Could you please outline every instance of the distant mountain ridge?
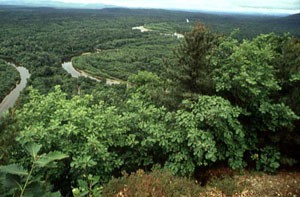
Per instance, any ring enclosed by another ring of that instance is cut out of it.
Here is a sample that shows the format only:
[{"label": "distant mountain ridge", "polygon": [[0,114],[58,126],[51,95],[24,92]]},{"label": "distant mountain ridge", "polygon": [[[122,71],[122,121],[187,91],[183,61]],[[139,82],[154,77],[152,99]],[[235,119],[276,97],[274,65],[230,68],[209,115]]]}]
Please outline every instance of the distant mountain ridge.
[{"label": "distant mountain ridge", "polygon": [[[109,8],[132,9],[139,9],[154,10],[150,8],[136,8],[122,7],[114,5],[105,4],[97,3],[68,3],[55,0],[40,0],[36,1],[28,0],[0,0],[0,7],[18,6],[25,7],[32,7],[55,8],[61,8],[68,9],[66,8],[88,9],[100,9]],[[207,11],[200,10],[180,9],[154,9],[156,10],[161,10],[180,11],[198,13],[206,13],[216,15],[225,16],[223,15],[230,16],[235,16],[239,15],[239,17],[243,16],[244,17],[251,17],[255,15],[260,15],[264,17],[267,16],[271,16],[276,17],[274,16],[276,15],[253,14],[237,13],[233,12]],[[296,14],[294,14],[286,16],[279,16],[281,15],[275,16],[278,18],[276,22],[281,21],[279,22],[284,22],[290,25],[300,25],[300,13]]]},{"label": "distant mountain ridge", "polygon": [[110,8],[115,7],[117,6],[104,4],[98,3],[89,4],[87,3],[68,3],[50,0],[48,1],[40,1],[22,0],[1,0],[0,3],[0,5],[22,6],[31,7],[45,7],[64,8],[74,8],[91,9],[95,9]]},{"label": "distant mountain ridge", "polygon": [[298,13],[296,14],[290,15],[285,18],[287,18],[291,19],[300,20],[300,13]]},{"label": "distant mountain ridge", "polygon": [[300,13],[291,15],[281,18],[281,22],[283,22],[288,25],[291,25],[300,26]]}]

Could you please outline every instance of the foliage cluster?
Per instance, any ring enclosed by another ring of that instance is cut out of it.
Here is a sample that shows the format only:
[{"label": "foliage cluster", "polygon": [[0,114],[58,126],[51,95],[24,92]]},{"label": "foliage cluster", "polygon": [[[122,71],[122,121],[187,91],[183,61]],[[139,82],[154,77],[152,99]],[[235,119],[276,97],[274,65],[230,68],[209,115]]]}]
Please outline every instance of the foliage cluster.
[{"label": "foliage cluster", "polygon": [[54,196],[52,197],[60,196],[58,192],[52,193],[51,190],[52,189],[47,180],[43,180],[44,174],[48,173],[44,170],[47,168],[56,168],[56,160],[61,160],[69,156],[57,151],[56,151],[45,154],[38,154],[42,146],[34,143],[29,143],[24,146],[27,152],[30,157],[29,164],[29,171],[25,170],[23,166],[19,164],[13,164],[4,166],[0,166],[1,184],[3,187],[0,188],[0,190],[3,196],[15,196],[17,195],[21,197],[26,196]]},{"label": "foliage cluster", "polygon": [[[217,161],[229,160],[229,164],[235,169],[244,165],[242,157],[245,150],[244,141],[244,134],[239,123],[235,119],[240,113],[240,109],[231,106],[229,102],[219,97],[213,97],[201,96],[196,102],[184,101],[186,109],[168,113],[164,107],[158,107],[142,99],[143,94],[135,91],[129,94],[129,98],[122,108],[109,105],[102,101],[95,101],[92,95],[76,96],[70,99],[58,88],[47,96],[39,94],[35,89],[30,91],[30,101],[23,106],[22,110],[17,112],[17,117],[20,129],[17,139],[18,144],[24,145],[33,141],[41,144],[46,152],[57,150],[68,154],[70,159],[64,162],[65,167],[55,171],[50,177],[62,176],[66,173],[75,182],[89,175],[99,176],[101,182],[107,181],[112,174],[118,175],[121,170],[133,171],[140,167],[149,168],[158,163],[163,164],[174,173],[184,175],[192,175],[196,167],[209,165]],[[13,152],[14,158],[23,158],[22,151],[16,147]],[[65,178],[61,177],[62,181],[66,182]],[[221,128],[225,133],[220,132]],[[226,113],[221,110],[226,110]]]},{"label": "foliage cluster", "polygon": [[[216,45],[211,45],[212,34],[200,25],[192,33],[186,35],[186,43],[182,45],[181,52],[177,54],[177,62],[167,66],[170,80],[174,86],[172,94],[180,98],[186,98],[195,99],[195,95],[211,94],[219,96],[226,100],[232,105],[241,109],[237,120],[246,139],[244,145],[256,163],[257,168],[267,171],[272,171],[279,167],[280,152],[289,156],[298,157],[296,153],[292,153],[284,148],[285,144],[295,147],[299,147],[299,141],[292,142],[287,138],[293,133],[298,140],[299,134],[297,128],[294,127],[299,118],[300,111],[296,110],[293,95],[299,93],[299,89],[290,83],[295,79],[295,85],[298,80],[296,76],[298,72],[299,59],[293,56],[300,47],[298,40],[288,35],[282,36],[278,36],[274,34],[260,35],[252,40],[248,40],[238,41],[233,35],[228,37],[215,37]],[[290,52],[292,47],[295,52]],[[190,40],[196,40],[191,43]],[[204,46],[206,49],[202,50]]]}]

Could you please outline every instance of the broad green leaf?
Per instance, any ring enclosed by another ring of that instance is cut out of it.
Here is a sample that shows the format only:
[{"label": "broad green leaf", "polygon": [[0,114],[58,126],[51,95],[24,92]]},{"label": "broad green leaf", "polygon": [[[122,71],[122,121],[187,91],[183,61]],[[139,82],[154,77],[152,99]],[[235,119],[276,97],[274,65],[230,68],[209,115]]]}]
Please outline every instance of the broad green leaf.
[{"label": "broad green leaf", "polygon": [[28,175],[28,173],[21,165],[15,164],[10,164],[12,165],[0,166],[0,171],[2,171],[4,173],[19,175]]},{"label": "broad green leaf", "polygon": [[[17,190],[18,188],[22,188],[21,187],[22,178],[20,176],[12,174],[3,174],[3,175],[0,180],[3,187],[8,188],[15,188],[12,190]],[[13,191],[12,195],[14,193]]]},{"label": "broad green leaf", "polygon": [[34,143],[30,143],[25,146],[25,147],[28,153],[34,158],[36,158],[36,157],[42,146],[43,145],[41,145]]},{"label": "broad green leaf", "polygon": [[60,160],[65,158],[69,156],[65,154],[58,151],[54,151],[42,156],[37,160],[36,164],[40,166],[40,167],[44,167],[45,166],[51,162],[56,160]]}]

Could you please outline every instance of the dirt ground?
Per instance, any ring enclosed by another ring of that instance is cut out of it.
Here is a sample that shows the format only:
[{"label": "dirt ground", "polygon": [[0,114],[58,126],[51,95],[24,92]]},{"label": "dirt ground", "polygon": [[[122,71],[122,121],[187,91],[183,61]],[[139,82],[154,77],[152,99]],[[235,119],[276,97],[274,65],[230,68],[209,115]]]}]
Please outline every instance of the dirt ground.
[{"label": "dirt ground", "polygon": [[273,175],[268,174],[264,173],[258,173],[244,172],[238,175],[229,176],[224,178],[217,178],[209,181],[206,187],[206,191],[200,194],[200,196],[208,196],[212,197],[217,196],[226,197],[224,196],[243,197],[268,197],[283,196],[300,197],[300,171],[280,171]]}]

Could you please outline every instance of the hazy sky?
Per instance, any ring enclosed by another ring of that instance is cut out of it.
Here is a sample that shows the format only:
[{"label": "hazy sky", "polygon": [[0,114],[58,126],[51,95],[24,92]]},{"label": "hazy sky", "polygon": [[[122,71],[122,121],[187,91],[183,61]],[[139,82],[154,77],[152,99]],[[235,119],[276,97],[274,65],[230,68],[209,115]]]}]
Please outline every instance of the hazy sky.
[{"label": "hazy sky", "polygon": [[273,13],[271,12],[280,13],[286,13],[291,14],[300,12],[300,0],[55,0],[58,1],[68,2],[89,3],[101,3],[115,5],[130,7],[141,7],[158,8],[193,9],[205,10],[216,11],[227,11],[250,12],[264,12]]},{"label": "hazy sky", "polygon": [[[113,5],[128,7],[149,8],[156,8],[179,9],[207,10],[210,11],[223,11],[240,12],[247,13],[251,12],[266,13],[292,14],[296,13],[300,13],[300,0],[21,0],[27,2],[36,3],[53,1],[57,1],[69,3],[73,2],[86,4],[91,3],[99,3]],[[9,1],[13,2],[19,0],[0,0],[0,1]]]}]

